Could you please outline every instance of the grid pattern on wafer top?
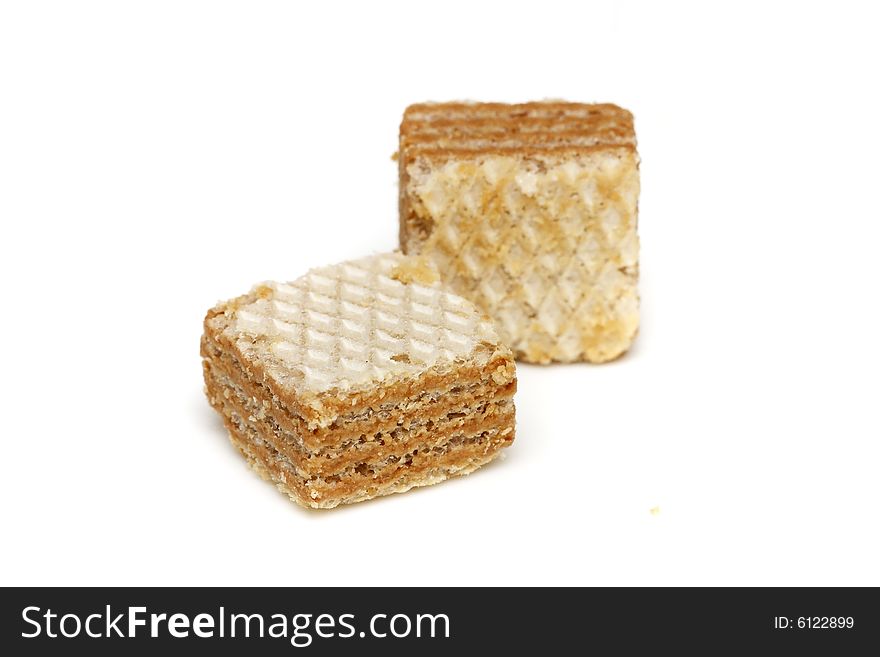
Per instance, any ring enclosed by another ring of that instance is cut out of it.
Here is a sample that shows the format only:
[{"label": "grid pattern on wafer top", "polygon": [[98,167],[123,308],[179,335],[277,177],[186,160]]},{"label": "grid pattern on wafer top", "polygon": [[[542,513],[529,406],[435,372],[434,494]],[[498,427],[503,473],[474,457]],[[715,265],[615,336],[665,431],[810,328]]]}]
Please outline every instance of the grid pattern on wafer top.
[{"label": "grid pattern on wafer top", "polygon": [[260,359],[275,378],[302,391],[317,393],[333,389],[347,390],[354,386],[381,381],[390,376],[413,375],[439,365],[468,357],[481,341],[494,343],[498,341],[493,326],[466,300],[445,291],[437,285],[405,284],[391,277],[405,257],[399,254],[383,254],[316,269],[291,283],[267,283],[254,288],[255,300],[236,309],[232,328],[239,348],[246,357]]}]

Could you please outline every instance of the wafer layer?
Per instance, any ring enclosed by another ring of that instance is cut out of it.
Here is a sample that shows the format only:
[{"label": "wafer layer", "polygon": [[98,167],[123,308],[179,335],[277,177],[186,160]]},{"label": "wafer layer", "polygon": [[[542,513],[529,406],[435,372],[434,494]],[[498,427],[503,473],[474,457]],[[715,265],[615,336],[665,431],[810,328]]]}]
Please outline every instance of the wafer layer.
[{"label": "wafer layer", "polygon": [[638,160],[631,113],[612,105],[589,105],[551,102],[515,105],[451,103],[414,105],[406,110],[400,133],[400,241],[404,252],[420,254],[437,266],[443,280],[457,293],[469,299],[496,321],[503,340],[512,347],[517,357],[533,362],[589,360],[597,363],[616,358],[629,347],[638,329],[638,238],[637,234]]},{"label": "wafer layer", "polygon": [[232,441],[249,459],[250,464],[263,476],[267,476],[298,503],[317,508],[326,508],[418,486],[432,484],[457,474],[464,474],[493,458],[513,441],[513,408],[487,415],[478,415],[464,422],[439,422],[429,430],[424,426],[412,426],[382,446],[378,443],[356,444],[337,454],[308,455],[292,447],[287,440],[280,438],[262,421],[241,411],[241,407],[225,397],[226,390],[210,382],[207,386],[207,393],[212,404],[223,416]]},{"label": "wafer layer", "polygon": [[499,354],[482,368],[463,366],[448,375],[440,377],[427,374],[414,378],[405,385],[392,386],[369,406],[353,406],[354,411],[338,415],[326,426],[311,426],[297,411],[297,404],[289,404],[272,392],[265,380],[243,365],[234,345],[228,343],[224,346],[205,335],[202,339],[202,353],[204,366],[230,379],[249,399],[260,400],[258,408],[251,410],[258,415],[267,414],[285,430],[293,435],[306,449],[314,451],[326,448],[338,448],[347,442],[362,436],[395,429],[402,420],[430,419],[437,413],[448,412],[489,399],[512,399],[516,386],[515,373],[509,358]]},{"label": "wafer layer", "polygon": [[288,462],[262,440],[259,433],[239,418],[223,416],[231,441],[248,460],[249,466],[297,503],[314,508],[333,508],[341,504],[350,504],[389,494],[405,492],[415,487],[437,484],[452,477],[466,475],[494,459],[509,442],[487,435],[469,439],[457,438],[444,445],[401,462],[389,462],[377,471],[361,471],[356,468],[333,480],[316,479],[306,482],[291,474]]},{"label": "wafer layer", "polygon": [[[474,435],[496,428],[513,428],[514,408],[510,397],[496,401],[478,401],[471,405],[430,407],[419,416],[406,414],[392,424],[370,433],[352,434],[348,440],[339,443],[334,447],[311,450],[304,446],[299,435],[284,428],[283,412],[267,412],[260,399],[249,396],[231,379],[217,373],[206,361],[205,368],[206,392],[216,410],[228,415],[233,413],[247,420],[277,451],[285,456],[302,477],[334,475],[349,467],[394,457],[401,458],[415,449],[439,445],[453,435]],[[512,440],[512,431],[505,433]]]}]

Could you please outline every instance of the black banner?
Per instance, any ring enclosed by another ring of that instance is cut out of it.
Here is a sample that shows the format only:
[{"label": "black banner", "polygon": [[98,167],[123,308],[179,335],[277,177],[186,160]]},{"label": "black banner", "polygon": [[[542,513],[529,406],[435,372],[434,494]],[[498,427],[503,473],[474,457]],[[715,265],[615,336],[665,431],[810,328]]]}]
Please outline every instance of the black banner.
[{"label": "black banner", "polygon": [[583,652],[602,647],[603,653],[628,654],[639,651],[710,654],[729,649],[747,650],[749,654],[862,654],[880,649],[880,600],[876,589],[567,589],[525,588],[497,589],[422,588],[344,589],[319,588],[285,589],[50,588],[44,589],[2,589],[2,654],[62,654],[74,649],[90,655],[146,654],[183,655],[198,650],[235,654],[337,654],[364,653],[436,655],[487,648],[494,654],[507,649],[516,654],[535,652]]}]

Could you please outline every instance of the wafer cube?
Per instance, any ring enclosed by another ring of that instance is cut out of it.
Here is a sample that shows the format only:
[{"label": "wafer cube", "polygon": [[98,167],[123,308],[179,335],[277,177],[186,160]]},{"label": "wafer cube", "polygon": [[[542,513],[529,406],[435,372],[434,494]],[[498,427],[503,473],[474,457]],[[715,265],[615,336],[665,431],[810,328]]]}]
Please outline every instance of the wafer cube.
[{"label": "wafer cube", "polygon": [[291,283],[267,283],[255,287],[249,294],[218,305],[207,313],[201,345],[206,392],[211,404],[223,417],[231,439],[254,469],[303,506],[328,508],[430,484],[470,472],[496,457],[514,438],[516,372],[510,350],[500,344],[494,326],[471,303],[442,289],[435,270],[401,254],[385,254],[314,270]]},{"label": "wafer cube", "polygon": [[496,320],[501,337],[521,360],[538,363],[583,361],[602,362],[616,358],[630,347],[639,326],[637,206],[639,190],[638,156],[631,113],[613,105],[591,105],[557,102],[542,102],[513,105],[486,103],[415,104],[406,109],[401,126],[398,157],[400,181],[400,245],[405,253],[423,254],[436,264],[445,283]]}]

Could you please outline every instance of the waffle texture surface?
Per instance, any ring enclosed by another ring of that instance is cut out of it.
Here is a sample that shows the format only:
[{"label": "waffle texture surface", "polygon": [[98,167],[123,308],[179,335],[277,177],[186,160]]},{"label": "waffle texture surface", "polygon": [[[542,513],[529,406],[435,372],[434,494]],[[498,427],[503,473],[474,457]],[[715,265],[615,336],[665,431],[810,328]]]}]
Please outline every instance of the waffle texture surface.
[{"label": "waffle texture surface", "polygon": [[235,321],[229,328],[243,354],[264,361],[280,383],[304,393],[321,393],[333,390],[355,390],[392,378],[411,375],[425,369],[442,367],[469,356],[480,342],[498,342],[498,337],[491,323],[482,317],[468,301],[446,291],[429,275],[433,283],[404,282],[413,268],[407,268],[401,254],[386,254],[315,269],[292,283],[268,282],[256,288],[256,298],[236,309]]}]

